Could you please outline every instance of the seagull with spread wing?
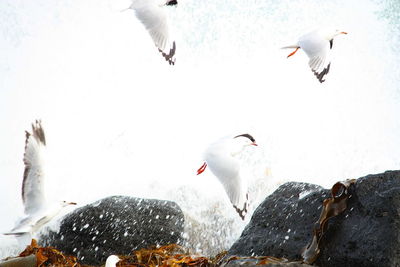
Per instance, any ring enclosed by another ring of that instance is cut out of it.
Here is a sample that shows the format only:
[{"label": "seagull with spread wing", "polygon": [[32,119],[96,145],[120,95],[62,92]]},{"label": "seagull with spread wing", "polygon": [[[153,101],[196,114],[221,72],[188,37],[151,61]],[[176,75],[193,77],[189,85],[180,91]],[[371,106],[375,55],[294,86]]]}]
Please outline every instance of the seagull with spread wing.
[{"label": "seagull with spread wing", "polygon": [[175,61],[176,43],[171,37],[166,14],[164,10],[165,6],[173,6],[178,4],[177,0],[133,0],[129,8],[135,11],[136,17],[140,20],[147,30],[159,51],[165,59],[170,65],[174,65]]},{"label": "seagull with spread wing", "polygon": [[296,44],[286,46],[281,48],[285,49],[289,49],[293,48],[295,50],[287,56],[288,58],[292,56],[301,48],[306,53],[309,58],[309,65],[312,71],[319,81],[321,83],[325,81],[325,76],[329,73],[331,61],[330,57],[331,51],[333,47],[333,41],[336,36],[343,34],[347,34],[347,32],[337,30],[323,29],[319,29],[306,34],[300,37]]},{"label": "seagull with spread wing", "polygon": [[17,222],[16,226],[9,232],[3,234],[19,236],[29,235],[29,242],[31,236],[35,233],[44,225],[54,218],[64,207],[71,205],[76,205],[76,203],[63,201],[54,203],[50,203],[46,200],[46,196],[44,191],[45,175],[43,165],[43,154],[46,144],[45,135],[40,121],[36,121],[32,126],[32,133],[26,132],[25,151],[23,160],[25,167],[22,186],[22,197],[25,216]]},{"label": "seagull with spread wing", "polygon": [[205,171],[206,167],[208,166],[212,173],[216,176],[223,186],[234,208],[243,221],[248,210],[249,202],[247,189],[248,190],[246,179],[240,175],[240,169],[241,165],[238,156],[244,149],[250,146],[257,146],[255,139],[249,134],[240,134],[242,135],[232,136],[222,138],[209,146],[204,153],[204,164],[198,169],[197,174],[198,175]]}]

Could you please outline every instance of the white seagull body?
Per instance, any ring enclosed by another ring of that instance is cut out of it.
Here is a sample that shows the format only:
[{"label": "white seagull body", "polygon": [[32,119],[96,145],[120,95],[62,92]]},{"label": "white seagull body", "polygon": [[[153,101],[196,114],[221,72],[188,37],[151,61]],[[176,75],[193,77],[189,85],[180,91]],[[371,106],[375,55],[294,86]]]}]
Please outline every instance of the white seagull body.
[{"label": "white seagull body", "polygon": [[105,265],[105,267],[116,267],[116,264],[121,260],[118,256],[114,255],[110,255],[107,259]]},{"label": "white seagull body", "polygon": [[282,48],[294,48],[295,50],[287,56],[289,57],[295,54],[300,47],[306,53],[309,58],[309,65],[314,74],[321,83],[325,81],[325,77],[328,73],[330,69],[331,60],[330,59],[330,53],[333,46],[333,39],[338,35],[343,34],[347,34],[346,32],[335,30],[322,30],[316,30],[301,36],[296,44],[290,45]]},{"label": "white seagull body", "polygon": [[206,168],[208,165],[212,172],[219,180],[223,186],[233,206],[239,215],[244,220],[248,207],[248,196],[246,180],[240,176],[240,161],[236,158],[243,150],[246,147],[252,145],[257,145],[253,137],[248,134],[244,134],[233,137],[229,137],[223,138],[212,144],[208,147],[204,154],[204,158],[205,162],[197,172],[197,174],[201,174]]},{"label": "white seagull body", "polygon": [[76,203],[64,201],[57,203],[48,204],[44,193],[44,179],[43,158],[42,154],[46,144],[44,132],[40,121],[36,121],[32,126],[32,134],[26,131],[25,151],[23,160],[25,167],[22,186],[22,197],[25,216],[17,222],[16,226],[8,233],[3,233],[6,235],[13,235],[20,236],[29,234],[30,236],[37,231],[59,213],[63,207],[70,205],[75,205]]},{"label": "white seagull body", "polygon": [[134,9],[136,16],[142,23],[146,29],[149,33],[155,44],[158,49],[167,62],[171,65],[175,65],[175,58],[176,46],[175,41],[172,40],[170,36],[170,32],[167,19],[167,16],[164,9],[164,6],[177,5],[177,0],[132,0],[132,5],[127,9]]}]

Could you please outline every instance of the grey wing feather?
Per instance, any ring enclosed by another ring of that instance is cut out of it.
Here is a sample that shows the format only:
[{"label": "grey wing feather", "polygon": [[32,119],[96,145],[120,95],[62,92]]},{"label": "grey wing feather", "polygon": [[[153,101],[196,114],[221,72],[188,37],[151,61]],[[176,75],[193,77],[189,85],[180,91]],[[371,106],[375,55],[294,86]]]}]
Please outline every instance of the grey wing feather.
[{"label": "grey wing feather", "polygon": [[330,43],[326,41],[326,45],[322,46],[324,47],[316,53],[309,55],[310,59],[309,61],[309,65],[312,71],[317,78],[321,83],[325,81],[325,76],[329,73],[330,67]]},{"label": "grey wing feather", "polygon": [[36,121],[32,126],[32,134],[26,131],[25,151],[23,160],[25,166],[22,187],[22,197],[26,215],[27,214],[31,214],[43,207],[45,202],[44,187],[44,178],[42,156],[42,151],[46,143],[43,129],[40,121]]},{"label": "grey wing feather", "polygon": [[208,163],[210,169],[213,173],[218,179],[221,183],[233,206],[238,213],[241,218],[244,219],[244,217],[247,212],[248,203],[247,194],[247,185],[245,180],[240,177],[240,169],[239,164],[235,158],[230,156],[216,159]]},{"label": "grey wing feather", "polygon": [[170,42],[170,36],[168,24],[167,19],[163,6],[159,6],[152,1],[144,0],[146,1],[138,0],[140,1],[135,1],[131,7],[135,12],[136,16],[142,23],[148,31],[156,46],[162,54],[165,59],[172,65],[175,63],[174,54],[175,56],[176,46],[175,42]]},{"label": "grey wing feather", "polygon": [[307,34],[300,38],[299,43],[302,48],[309,58],[309,66],[314,74],[321,83],[325,81],[325,77],[328,73],[330,68],[330,58],[331,42],[322,37],[318,32],[312,32]]}]

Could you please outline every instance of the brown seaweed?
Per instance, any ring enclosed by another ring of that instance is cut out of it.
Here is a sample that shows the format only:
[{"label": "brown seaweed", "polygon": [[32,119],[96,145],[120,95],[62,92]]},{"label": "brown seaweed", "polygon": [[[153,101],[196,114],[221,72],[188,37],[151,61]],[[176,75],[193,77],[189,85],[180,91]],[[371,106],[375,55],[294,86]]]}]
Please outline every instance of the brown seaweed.
[{"label": "brown seaweed", "polygon": [[312,240],[302,252],[303,262],[308,264],[312,264],[318,258],[320,251],[320,241],[327,229],[329,219],[338,215],[345,211],[347,207],[347,199],[351,196],[348,190],[349,186],[355,183],[356,179],[354,179],[343,182],[338,182],[334,184],[331,190],[331,197],[324,200],[323,204],[323,208],[321,212],[320,216],[313,230],[313,236]]},{"label": "brown seaweed", "polygon": [[31,243],[24,251],[20,253],[19,257],[25,257],[31,255],[36,255],[36,267],[45,266],[58,266],[75,267],[79,267],[81,266],[78,262],[76,257],[70,256],[65,255],[56,249],[52,247],[39,247],[35,239],[32,239]]},{"label": "brown seaweed", "polygon": [[171,266],[175,267],[196,266],[212,266],[213,264],[211,260],[205,257],[195,256],[191,255],[180,246],[175,244],[168,245],[154,248],[146,249],[142,249],[132,252],[132,255],[120,257],[122,259],[117,266],[136,267],[146,266],[147,267],[153,267],[158,266],[162,267]]}]

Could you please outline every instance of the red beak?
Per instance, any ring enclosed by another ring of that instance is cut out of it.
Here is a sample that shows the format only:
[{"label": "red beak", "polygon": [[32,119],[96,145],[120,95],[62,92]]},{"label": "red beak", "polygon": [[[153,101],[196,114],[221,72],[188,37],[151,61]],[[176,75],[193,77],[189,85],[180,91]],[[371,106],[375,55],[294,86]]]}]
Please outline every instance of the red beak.
[{"label": "red beak", "polygon": [[346,32],[341,32],[341,34],[349,34]]},{"label": "red beak", "polygon": [[252,145],[255,146],[259,146],[255,143],[250,144]]}]

